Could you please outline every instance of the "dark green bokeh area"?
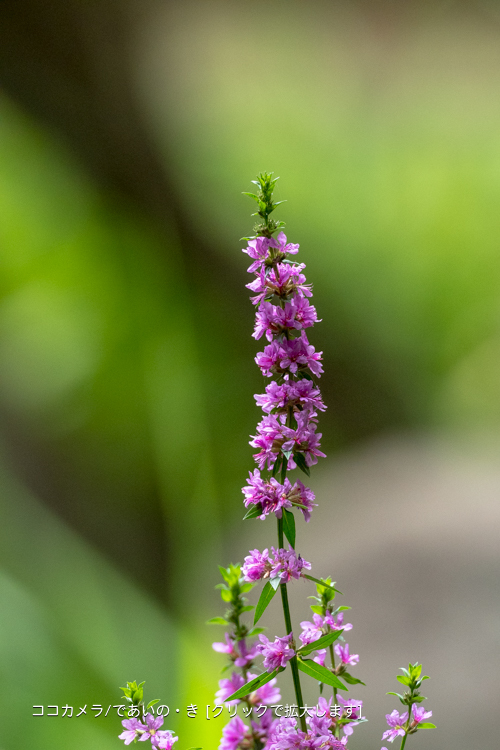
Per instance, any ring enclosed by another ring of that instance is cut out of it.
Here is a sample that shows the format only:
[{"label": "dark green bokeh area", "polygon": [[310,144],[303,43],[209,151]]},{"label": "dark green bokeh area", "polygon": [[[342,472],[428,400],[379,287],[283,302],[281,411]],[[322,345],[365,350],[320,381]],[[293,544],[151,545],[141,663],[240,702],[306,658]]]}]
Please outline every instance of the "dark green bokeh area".
[{"label": "dark green bokeh area", "polygon": [[[495,3],[289,2],[214,1],[97,3],[29,1],[24,8],[7,1],[0,10],[0,543],[0,679],[4,688],[0,726],[1,750],[118,748],[118,719],[92,717],[91,704],[116,704],[125,680],[146,680],[147,696],[181,709],[167,725],[180,731],[179,750],[217,747],[222,723],[205,721],[222,664],[209,647],[221,634],[203,623],[217,613],[217,565],[257,544],[242,525],[241,487],[252,462],[248,439],[259,417],[252,396],[265,386],[253,361],[259,344],[251,336],[253,322],[241,236],[251,232],[251,201],[240,194],[260,170],[275,170],[288,237],[299,244],[321,321],[310,338],[324,356],[323,394],[329,408],[320,421],[327,461],[319,485],[328,491],[338,466],[384,435],[423,435],[474,443],[481,454],[496,453],[500,424],[500,103],[500,13]],[[452,709],[443,721],[448,734],[409,738],[416,747],[451,748],[459,735]],[[32,719],[32,704],[87,706],[88,717]],[[359,737],[362,750],[379,741],[380,718]],[[410,632],[416,604],[401,601],[401,629]],[[381,510],[380,531],[398,533],[395,517]],[[330,550],[329,528],[323,525],[313,545]],[[186,719],[186,704],[198,703],[200,718]],[[414,551],[413,571],[425,570],[424,555]],[[385,680],[378,693],[396,688]]]}]

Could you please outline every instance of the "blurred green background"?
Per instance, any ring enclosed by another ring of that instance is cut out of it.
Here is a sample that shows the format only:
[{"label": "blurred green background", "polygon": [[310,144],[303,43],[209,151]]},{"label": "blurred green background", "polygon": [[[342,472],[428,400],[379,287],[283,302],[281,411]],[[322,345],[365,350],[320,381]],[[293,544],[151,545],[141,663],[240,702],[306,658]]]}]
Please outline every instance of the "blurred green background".
[{"label": "blurred green background", "polygon": [[[438,435],[496,456],[500,421],[500,97],[500,11],[496,2],[363,2],[188,0],[182,2],[9,0],[0,6],[0,463],[0,678],[4,687],[0,736],[1,750],[118,747],[116,718],[31,718],[33,704],[117,704],[118,686],[129,679],[146,680],[148,695],[183,709],[169,725],[181,732],[180,750],[193,744],[216,748],[222,724],[203,720],[204,704],[211,703],[221,661],[212,654],[206,618],[217,614],[217,565],[240,547],[241,487],[252,460],[247,440],[259,416],[251,396],[264,388],[253,359],[256,353],[241,236],[251,232],[251,203],[240,194],[260,170],[275,170],[288,236],[299,243],[322,322],[313,333],[315,347],[324,352],[323,393],[329,408],[321,423],[325,452],[338,461],[385,434]],[[450,735],[420,738],[421,746],[445,748],[459,730],[450,718]],[[200,719],[185,718],[186,704],[200,705]]]}]

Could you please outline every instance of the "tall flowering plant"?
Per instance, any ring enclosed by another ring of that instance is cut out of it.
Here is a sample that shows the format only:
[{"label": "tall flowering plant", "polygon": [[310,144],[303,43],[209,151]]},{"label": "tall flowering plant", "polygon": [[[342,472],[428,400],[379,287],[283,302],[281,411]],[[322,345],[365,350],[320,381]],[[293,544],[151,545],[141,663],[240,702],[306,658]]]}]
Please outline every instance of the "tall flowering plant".
[{"label": "tall flowering plant", "polygon": [[[315,494],[293,473],[297,470],[309,477],[311,468],[324,454],[320,449],[321,433],[317,432],[318,414],[326,409],[317,381],[323,372],[321,355],[309,341],[307,332],[319,321],[315,306],[311,304],[312,288],[304,276],[305,264],[296,261],[300,246],[289,242],[282,230],[284,225],[270,216],[279,204],[272,199],[277,178],[263,172],[255,182],[257,193],[244,193],[257,202],[255,235],[245,239],[253,280],[247,284],[255,310],[254,339],[268,342],[254,358],[264,377],[269,379],[264,392],[254,397],[263,414],[250,443],[257,468],[251,471],[243,490],[246,519],[276,520],[276,546],[250,550],[243,564],[220,569],[223,580],[218,586],[227,611],[209,622],[225,626],[224,640],[213,644],[214,650],[227,656],[226,676],[220,680],[216,700],[221,710],[226,704],[231,718],[224,728],[218,750],[344,750],[356,726],[365,721],[360,700],[347,697],[348,686],[365,684],[350,673],[360,656],[352,654],[344,636],[353,626],[344,622],[344,613],[350,607],[336,605],[335,598],[339,592],[331,578],[316,578],[310,574],[312,566],[296,550],[296,516],[308,523],[315,505]],[[408,688],[404,694],[393,693],[407,709],[400,715],[396,710],[386,716],[389,728],[382,737],[390,743],[400,736],[402,750],[409,735],[434,725],[425,721],[433,713],[424,711],[419,689],[426,676],[421,676],[421,665],[411,664],[397,679]],[[145,707],[140,686],[127,682],[125,698],[137,712],[124,720],[121,737],[126,743],[150,740],[153,747],[170,749],[178,738],[162,728],[163,716],[154,716],[154,700]],[[302,577],[316,586],[311,621],[301,621],[297,639],[294,635],[287,587]],[[269,640],[258,623],[279,589],[284,619],[284,633]],[[291,672],[296,703],[282,707],[277,677],[288,668]],[[314,679],[320,693],[316,706],[304,706],[300,675]],[[256,607],[248,605],[245,595],[257,585],[262,586]],[[244,617],[254,610],[253,623],[247,623]]]}]

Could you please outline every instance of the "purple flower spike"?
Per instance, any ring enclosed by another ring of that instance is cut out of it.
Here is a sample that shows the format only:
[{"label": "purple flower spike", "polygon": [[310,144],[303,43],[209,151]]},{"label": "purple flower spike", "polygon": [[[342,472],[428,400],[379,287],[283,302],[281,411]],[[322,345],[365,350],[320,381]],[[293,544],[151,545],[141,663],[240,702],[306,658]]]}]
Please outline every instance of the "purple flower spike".
[{"label": "purple flower spike", "polygon": [[261,644],[257,646],[257,651],[263,655],[264,659],[263,665],[265,670],[271,672],[280,667],[285,667],[287,662],[295,656],[295,652],[290,644],[294,635],[290,634],[281,638],[275,638],[275,641],[271,643],[267,637],[263,635],[259,636]]}]

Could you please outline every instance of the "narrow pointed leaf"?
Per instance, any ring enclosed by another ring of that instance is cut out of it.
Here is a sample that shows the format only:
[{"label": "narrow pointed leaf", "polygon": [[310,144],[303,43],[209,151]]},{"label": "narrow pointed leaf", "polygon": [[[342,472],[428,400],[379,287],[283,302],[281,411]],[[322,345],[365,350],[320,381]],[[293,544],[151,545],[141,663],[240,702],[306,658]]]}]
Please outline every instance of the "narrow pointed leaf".
[{"label": "narrow pointed leaf", "polygon": [[293,513],[286,509],[283,509],[283,529],[284,533],[292,548],[295,548],[296,531],[295,524],[295,518]]},{"label": "narrow pointed leaf", "polygon": [[256,625],[259,620],[276,593],[277,588],[274,588],[269,581],[268,581],[263,588],[255,610],[254,625]]},{"label": "narrow pointed leaf", "polygon": [[225,699],[224,703],[243,698],[253,692],[274,678],[284,668],[279,668],[270,673],[266,672],[247,683]]},{"label": "narrow pointed leaf", "polygon": [[308,654],[313,651],[325,648],[329,646],[342,634],[343,630],[337,630],[329,633],[323,636],[317,640],[300,648],[297,653],[303,656]]},{"label": "narrow pointed leaf", "polygon": [[253,504],[252,506],[247,512],[243,519],[244,520],[254,518],[256,518],[262,515],[262,507],[260,503],[256,504]]},{"label": "narrow pointed leaf", "polygon": [[340,681],[338,677],[331,672],[325,667],[322,666],[311,660],[303,660],[298,657],[297,664],[299,669],[313,678],[318,681],[343,690],[348,690],[348,688]]},{"label": "narrow pointed leaf", "polygon": [[272,477],[274,477],[278,474],[282,458],[282,456],[278,454],[278,457],[275,462],[273,468],[272,473]]},{"label": "narrow pointed leaf", "polygon": [[438,728],[433,723],[425,722],[423,723],[419,723],[417,726],[418,729],[425,728]]},{"label": "narrow pointed leaf", "polygon": [[361,684],[366,686],[365,683],[349,674],[348,672],[344,672],[343,674],[342,672],[342,679],[349,684]]},{"label": "narrow pointed leaf", "polygon": [[309,478],[310,476],[310,470],[306,463],[305,459],[302,453],[295,453],[293,457],[295,462],[299,469],[301,469]]},{"label": "narrow pointed leaf", "polygon": [[207,621],[207,624],[211,624],[226,625],[228,624],[227,620],[221,617],[214,617]]}]

